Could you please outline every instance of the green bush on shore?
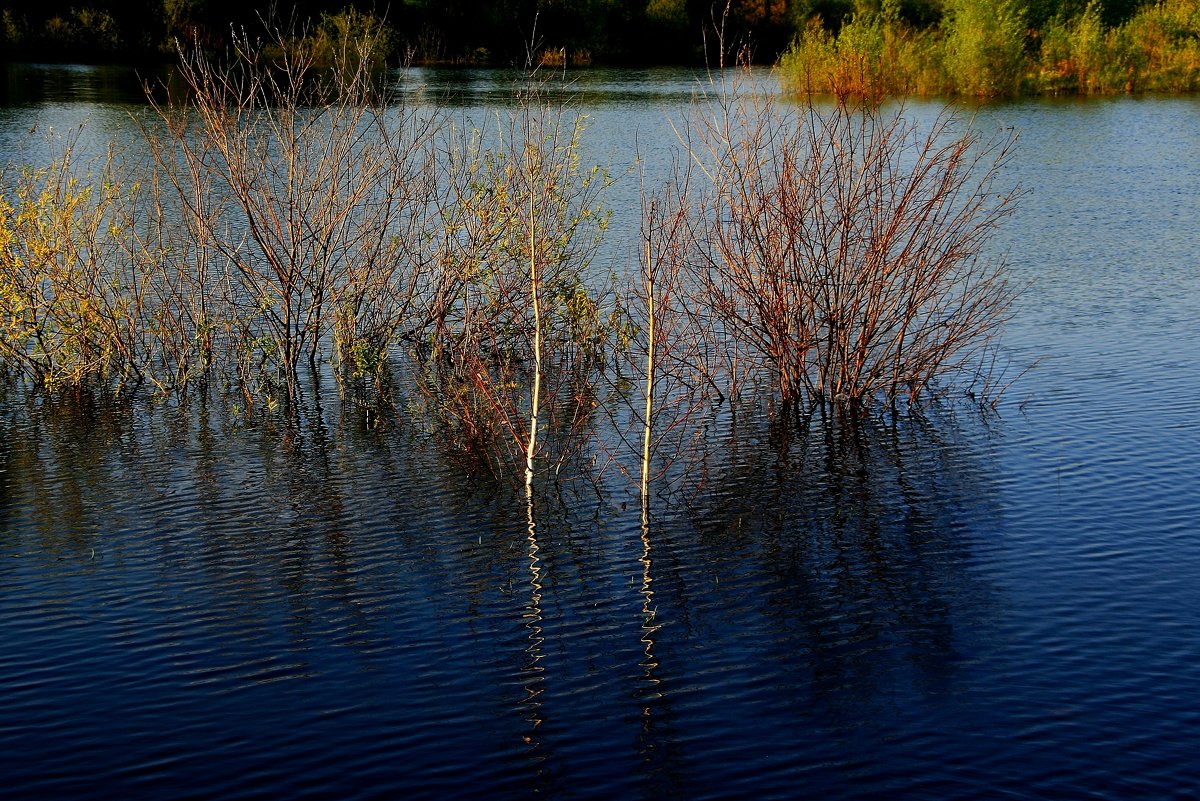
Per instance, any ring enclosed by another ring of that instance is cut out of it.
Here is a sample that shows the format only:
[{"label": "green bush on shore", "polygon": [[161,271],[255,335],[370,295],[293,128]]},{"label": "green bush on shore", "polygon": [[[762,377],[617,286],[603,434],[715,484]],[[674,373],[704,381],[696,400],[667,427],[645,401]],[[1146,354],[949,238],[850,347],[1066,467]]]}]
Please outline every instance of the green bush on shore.
[{"label": "green bush on shore", "polygon": [[898,94],[998,97],[1022,94],[1105,94],[1145,92],[1192,92],[1200,89],[1200,0],[1165,0],[1142,6],[1129,20],[1111,25],[1105,22],[1102,4],[1092,0],[1077,15],[1053,15],[1039,30],[1026,27],[1027,5],[1015,0],[995,4],[974,0],[949,0],[940,23],[920,30],[909,26],[885,4],[880,11],[853,15],[835,32],[824,29],[819,20],[810,21],[780,60],[780,77],[790,91],[871,96]]}]

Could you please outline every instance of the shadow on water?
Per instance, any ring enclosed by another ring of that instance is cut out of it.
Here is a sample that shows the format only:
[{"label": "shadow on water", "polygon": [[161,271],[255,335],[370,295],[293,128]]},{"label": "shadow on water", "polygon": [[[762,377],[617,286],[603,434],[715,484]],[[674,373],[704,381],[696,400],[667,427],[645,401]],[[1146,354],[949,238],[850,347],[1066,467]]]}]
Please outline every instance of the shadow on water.
[{"label": "shadow on water", "polygon": [[[676,769],[659,776],[715,773],[733,781],[744,773],[782,776],[828,760],[812,789],[836,787],[836,778],[865,756],[856,749],[874,747],[915,710],[938,708],[954,695],[962,669],[969,671],[987,649],[997,590],[973,570],[976,552],[999,523],[997,494],[979,444],[979,416],[969,412],[962,421],[944,409],[927,414],[773,422],[764,414],[726,420],[723,433],[713,440],[702,486],[675,512],[654,516],[643,528],[641,593],[650,612],[644,616],[647,716],[661,715],[672,734],[652,745],[670,753]],[[720,767],[698,765],[696,759],[712,747],[731,758]],[[710,676],[704,704],[679,688]],[[681,731],[704,742],[679,746]],[[763,747],[788,742],[782,753]]]},{"label": "shadow on water", "polygon": [[[669,797],[696,786],[680,777],[717,776],[733,781],[752,775],[767,783],[821,763],[811,789],[836,788],[838,777],[915,710],[941,707],[956,691],[961,670],[971,670],[990,648],[989,619],[995,614],[996,589],[974,570],[975,553],[999,527],[997,492],[977,435],[986,430],[977,413],[935,409],[899,417],[823,418],[782,422],[761,414],[725,420],[704,461],[702,486],[679,496],[678,509],[662,508],[642,521],[638,591],[642,604],[642,731],[639,742],[646,780]],[[702,761],[714,749],[725,756],[719,765]]]},{"label": "shadow on water", "polygon": [[145,81],[156,82],[171,74],[171,68],[163,65],[147,65],[140,68],[118,65],[34,64],[0,62],[0,106],[31,106],[53,104],[100,104],[123,105],[145,103]]},{"label": "shadow on water", "polygon": [[[30,771],[74,749],[86,775],[121,787],[125,770],[151,788],[198,778],[237,797],[236,774],[262,775],[256,786],[287,792],[293,780],[268,769],[278,760],[305,760],[307,780],[338,788],[347,765],[369,772],[379,786],[430,794],[457,787],[467,767],[489,797],[638,795],[691,797],[708,785],[756,776],[757,786],[780,791],[792,773],[823,764],[834,773],[855,758],[845,743],[870,743],[897,720],[897,709],[950,691],[984,620],[991,592],[972,572],[972,551],[994,510],[986,463],[951,415],[773,424],[763,415],[726,420],[712,436],[702,486],[641,514],[622,490],[599,492],[586,482],[547,487],[529,503],[504,483],[463,473],[430,434],[402,424],[378,429],[319,392],[291,425],[235,417],[218,403],[142,408],[109,407],[91,398],[54,399],[10,392],[0,399],[2,578],[14,596],[59,607],[58,617],[9,610],[30,628],[11,644],[14,655],[72,681],[66,654],[80,648],[81,631],[55,629],[57,619],[89,620],[89,655],[75,667],[92,671],[90,690],[130,710],[171,710],[181,725],[165,735],[147,723],[114,729],[105,748],[92,739],[97,708],[84,703],[58,724],[59,738],[31,750]],[[242,749],[213,775],[201,756],[231,726],[243,728]],[[35,692],[14,694],[13,720],[34,720],[45,700]],[[156,766],[151,759],[157,738],[185,758]]]},{"label": "shadow on water", "polygon": [[[814,688],[845,688],[859,684],[853,673],[880,668],[880,659],[862,659],[863,649],[901,650],[921,670],[937,674],[957,662],[952,629],[957,602],[978,592],[969,570],[981,523],[998,513],[989,474],[950,410],[933,410],[932,416],[915,411],[902,415],[821,415],[785,422],[751,418],[731,421],[719,447],[726,456],[707,478],[707,489],[689,504],[688,512],[700,544],[716,562],[722,554],[741,553],[766,595],[764,613],[812,656]],[[864,675],[860,686],[868,687],[874,680]]]}]

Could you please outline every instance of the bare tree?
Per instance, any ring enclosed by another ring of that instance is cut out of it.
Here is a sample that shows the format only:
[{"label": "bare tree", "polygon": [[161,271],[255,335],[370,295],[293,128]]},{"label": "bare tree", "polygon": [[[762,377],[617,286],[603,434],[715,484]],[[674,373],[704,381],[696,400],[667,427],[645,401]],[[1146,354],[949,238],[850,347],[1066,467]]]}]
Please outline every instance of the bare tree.
[{"label": "bare tree", "polygon": [[192,233],[198,261],[220,260],[232,280],[235,309],[233,335],[242,363],[272,367],[291,395],[296,391],[296,369],[304,355],[315,365],[333,333],[338,356],[357,370],[374,365],[411,318],[420,316],[437,281],[425,274],[434,262],[425,248],[439,203],[434,138],[439,126],[437,115],[391,102],[367,56],[374,44],[368,39],[346,42],[331,68],[317,68],[312,44],[277,31],[270,47],[243,34],[236,37],[226,61],[218,61],[198,47],[181,49],[181,71],[187,90],[184,96],[156,106],[162,129],[146,128],[161,172],[175,192],[180,211]]},{"label": "bare tree", "polygon": [[692,229],[694,166],[687,161],[674,164],[669,177],[656,192],[650,193],[643,178],[641,231],[638,278],[634,285],[630,329],[633,333],[630,367],[642,381],[641,408],[634,411],[634,419],[640,428],[640,489],[644,510],[649,504],[650,484],[689,451],[690,429],[700,411],[713,399],[704,313],[688,306],[688,267],[696,263],[697,251]]},{"label": "bare tree", "polygon": [[919,397],[945,376],[972,367],[1005,322],[1016,292],[1004,263],[985,253],[985,244],[1013,208],[1018,191],[997,189],[998,178],[1016,143],[1012,134],[988,140],[948,110],[923,129],[902,108],[841,98],[786,109],[747,86],[721,86],[699,105],[687,128],[685,143],[709,181],[693,220],[699,255],[692,273],[696,303],[715,319],[714,337],[730,342],[745,375],[767,374],[783,402],[853,403]]}]

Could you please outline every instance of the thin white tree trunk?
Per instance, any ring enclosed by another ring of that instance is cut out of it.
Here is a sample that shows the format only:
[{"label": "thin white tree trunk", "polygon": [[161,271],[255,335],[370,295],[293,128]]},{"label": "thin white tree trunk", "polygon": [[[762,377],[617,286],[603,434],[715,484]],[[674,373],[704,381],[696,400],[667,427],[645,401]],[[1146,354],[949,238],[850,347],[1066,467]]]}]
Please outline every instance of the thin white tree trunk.
[{"label": "thin white tree trunk", "polygon": [[652,244],[648,235],[646,242],[646,271],[645,276],[647,300],[648,335],[644,420],[644,429],[642,463],[641,493],[644,511],[648,505],[648,499],[652,437],[652,419],[655,376],[655,298],[654,271],[652,261]]},{"label": "thin white tree trunk", "polygon": [[532,300],[532,308],[534,319],[534,375],[532,393],[530,431],[527,446],[525,475],[527,495],[532,497],[532,486],[534,475],[534,463],[539,425],[541,381],[542,373],[542,326],[539,297],[539,280],[535,248],[536,244],[535,229],[534,169],[531,163],[530,168],[529,197],[529,227],[530,273]]}]

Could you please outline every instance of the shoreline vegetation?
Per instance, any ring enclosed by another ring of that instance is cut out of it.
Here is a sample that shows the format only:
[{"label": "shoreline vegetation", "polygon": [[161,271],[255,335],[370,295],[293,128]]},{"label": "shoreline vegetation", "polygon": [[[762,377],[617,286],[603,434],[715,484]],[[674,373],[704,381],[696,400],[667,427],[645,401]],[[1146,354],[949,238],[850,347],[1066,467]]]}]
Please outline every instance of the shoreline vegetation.
[{"label": "shoreline vegetation", "polygon": [[1105,4],[1092,0],[1074,13],[1060,12],[1032,26],[1033,4],[1022,0],[945,0],[940,21],[927,27],[915,26],[903,16],[899,0],[883,0],[879,8],[866,8],[849,16],[835,33],[813,19],[778,61],[782,86],[793,92],[877,96],[892,95],[1002,97],[1025,95],[1098,95],[1128,93],[1189,93],[1200,90],[1200,2],[1196,0],[1165,0],[1140,5],[1127,19],[1109,22]]},{"label": "shoreline vegetation", "polygon": [[[718,23],[725,43],[761,64],[777,64],[782,85],[793,93],[998,97],[1047,94],[1183,93],[1200,91],[1200,0],[746,0],[499,0],[406,0],[381,12],[374,5],[313,0],[290,6],[296,18],[316,20],[296,34],[317,54],[317,63],[332,63],[335,51],[369,33],[375,38],[369,58],[379,64],[521,66],[531,59],[546,66],[577,67],[592,64],[719,63],[716,39],[704,35]],[[176,42],[194,43],[211,53],[225,51],[239,30],[256,28],[274,12],[271,5],[223,0],[154,0],[101,4],[60,0],[0,0],[0,60],[105,61],[174,61]]]},{"label": "shoreline vegetation", "polygon": [[166,400],[218,398],[236,414],[290,418],[307,398],[303,375],[329,369],[343,394],[377,421],[428,427],[453,453],[527,485],[589,455],[592,464],[617,463],[644,488],[682,453],[705,413],[740,400],[803,416],[914,406],[948,394],[994,403],[1005,379],[997,340],[1017,293],[1006,264],[985,249],[1021,194],[1000,179],[1015,142],[1011,131],[989,140],[950,110],[920,127],[900,106],[842,98],[832,103],[787,104],[745,89],[749,66],[702,87],[681,120],[674,162],[652,184],[643,173],[640,245],[630,264],[596,265],[608,227],[609,168],[581,162],[586,117],[560,98],[534,64],[514,85],[511,105],[480,123],[443,109],[399,104],[382,89],[371,58],[379,30],[335,47],[332,68],[318,67],[322,51],[310,40],[281,34],[268,44],[240,37],[223,57],[196,47],[179,51],[182,87],[149,89],[150,106],[131,117],[141,135],[132,151],[77,152],[78,134],[48,136],[48,163],[0,167],[0,371],[40,396],[89,395]]}]

